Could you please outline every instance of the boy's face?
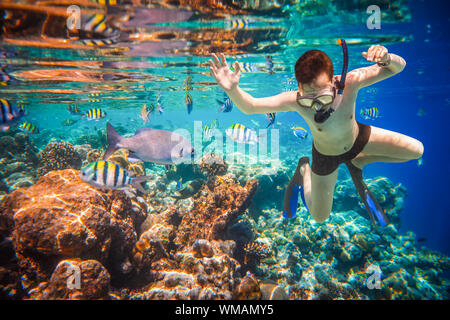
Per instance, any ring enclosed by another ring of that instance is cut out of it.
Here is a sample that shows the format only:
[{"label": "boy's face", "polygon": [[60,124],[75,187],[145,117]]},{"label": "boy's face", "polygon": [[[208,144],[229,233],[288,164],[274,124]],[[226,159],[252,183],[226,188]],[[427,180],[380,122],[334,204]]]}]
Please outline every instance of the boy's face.
[{"label": "boy's face", "polygon": [[300,95],[305,96],[312,96],[316,95],[316,93],[323,89],[324,89],[333,85],[332,81],[329,80],[328,75],[324,72],[320,74],[312,81],[313,82],[307,84],[303,84],[303,85],[299,83],[298,88]]}]

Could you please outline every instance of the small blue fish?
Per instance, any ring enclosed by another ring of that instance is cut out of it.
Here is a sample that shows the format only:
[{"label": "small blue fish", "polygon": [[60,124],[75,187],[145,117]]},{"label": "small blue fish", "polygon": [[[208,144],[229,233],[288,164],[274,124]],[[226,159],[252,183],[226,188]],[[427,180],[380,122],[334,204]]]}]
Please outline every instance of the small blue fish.
[{"label": "small blue fish", "polygon": [[266,115],[269,122],[269,123],[266,128],[268,128],[273,125],[274,125],[276,117],[276,113],[267,113]]},{"label": "small blue fish", "polygon": [[369,108],[361,109],[360,112],[361,116],[365,119],[367,120],[368,119],[374,120],[380,117],[378,108],[376,107],[372,107],[374,108]]},{"label": "small blue fish", "polygon": [[177,181],[176,190],[177,191],[181,190],[182,186],[182,178],[181,178]]},{"label": "small blue fish", "polygon": [[228,96],[226,96],[223,102],[219,100],[216,99],[217,103],[221,104],[221,106],[218,110],[218,114],[219,113],[222,111],[225,113],[231,112],[233,107],[233,104],[231,100]]},{"label": "small blue fish", "polygon": [[192,112],[193,108],[193,101],[191,95],[188,93],[186,93],[185,100],[185,104],[187,108],[188,114],[190,114]]},{"label": "small blue fish", "polygon": [[427,113],[425,109],[423,108],[419,108],[417,112],[417,116],[422,117],[426,115]]},{"label": "small blue fish", "polygon": [[423,159],[421,158],[420,157],[417,161],[417,166],[419,167],[423,165]]},{"label": "small blue fish", "polygon": [[306,138],[308,134],[307,130],[302,127],[296,126],[298,127],[294,127],[290,128],[292,129],[295,136],[299,138],[304,139]]}]

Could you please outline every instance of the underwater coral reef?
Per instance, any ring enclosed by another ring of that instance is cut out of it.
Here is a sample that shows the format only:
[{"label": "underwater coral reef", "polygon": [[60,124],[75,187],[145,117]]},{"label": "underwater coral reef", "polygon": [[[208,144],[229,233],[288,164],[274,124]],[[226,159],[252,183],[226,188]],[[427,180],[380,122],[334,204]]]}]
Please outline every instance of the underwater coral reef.
[{"label": "underwater coral reef", "polygon": [[[317,224],[303,207],[294,221],[281,219],[280,198],[289,179],[285,164],[268,173],[267,164],[256,163],[247,166],[225,162],[219,155],[208,154],[196,165],[180,165],[167,170],[160,166],[129,163],[127,151],[119,150],[108,159],[137,175],[149,176],[146,194],[137,193],[134,189],[120,190],[97,189],[81,180],[78,171],[81,165],[100,159],[104,152],[87,144],[75,145],[64,142],[51,142],[40,151],[21,133],[11,136],[1,136],[0,193],[0,299],[408,299],[448,299],[448,280],[442,275],[450,266],[450,258],[420,245],[412,231],[400,236],[401,214],[407,193],[404,187],[383,177],[365,180],[384,209],[391,222],[386,228],[374,227],[366,217],[350,178],[343,179],[336,190],[332,214],[326,222]],[[379,270],[379,283],[372,283],[369,276]],[[80,279],[73,279],[77,271]]]}]

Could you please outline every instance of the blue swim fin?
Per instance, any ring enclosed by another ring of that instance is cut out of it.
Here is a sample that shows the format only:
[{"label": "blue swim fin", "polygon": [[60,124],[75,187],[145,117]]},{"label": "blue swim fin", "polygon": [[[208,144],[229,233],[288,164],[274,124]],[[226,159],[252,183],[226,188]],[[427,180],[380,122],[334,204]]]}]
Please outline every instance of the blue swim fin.
[{"label": "blue swim fin", "polygon": [[365,205],[367,209],[367,206],[370,212],[371,219],[374,223],[375,219],[375,217],[381,227],[383,227],[390,223],[384,212],[374,197],[368,189],[365,189]]},{"label": "blue swim fin", "polygon": [[362,174],[362,170],[353,165],[350,161],[345,163],[347,166],[350,174],[352,178],[354,184],[366,209],[368,215],[373,224],[377,227],[377,221],[380,226],[384,227],[389,224],[389,220],[373,195],[370,191],[367,186],[363,180]]},{"label": "blue swim fin", "polygon": [[296,217],[296,213],[298,206],[298,199],[299,193],[304,204],[307,209],[306,202],[304,196],[303,182],[303,178],[300,172],[300,167],[305,163],[309,163],[309,157],[302,157],[299,161],[295,172],[285,192],[284,198],[283,209],[282,217],[286,219],[293,219]]}]

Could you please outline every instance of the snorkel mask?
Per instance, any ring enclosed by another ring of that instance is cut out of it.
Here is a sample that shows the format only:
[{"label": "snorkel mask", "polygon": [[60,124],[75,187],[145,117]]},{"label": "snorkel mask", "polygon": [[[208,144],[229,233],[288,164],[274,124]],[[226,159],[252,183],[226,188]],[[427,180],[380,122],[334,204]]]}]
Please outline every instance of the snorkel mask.
[{"label": "snorkel mask", "polygon": [[[319,91],[316,95],[312,96],[301,96],[299,92],[297,92],[297,102],[300,106],[308,108],[313,108],[316,112],[314,119],[317,123],[322,123],[328,119],[331,114],[335,111],[340,104],[342,99],[342,94],[345,87],[345,81],[346,75],[348,68],[348,52],[345,40],[341,39],[338,39],[338,44],[342,46],[344,56],[343,67],[341,78],[339,82],[334,81],[333,85]],[[336,99],[336,92],[338,96]]]}]

